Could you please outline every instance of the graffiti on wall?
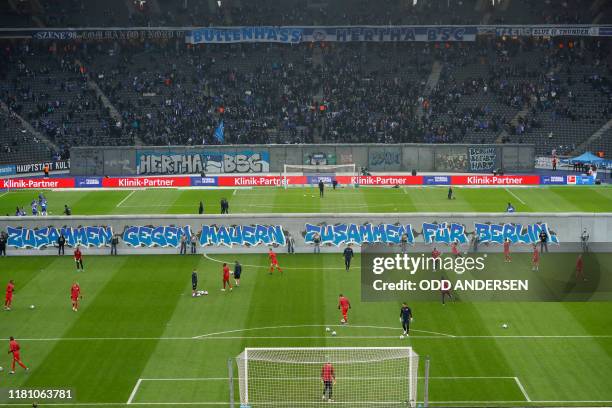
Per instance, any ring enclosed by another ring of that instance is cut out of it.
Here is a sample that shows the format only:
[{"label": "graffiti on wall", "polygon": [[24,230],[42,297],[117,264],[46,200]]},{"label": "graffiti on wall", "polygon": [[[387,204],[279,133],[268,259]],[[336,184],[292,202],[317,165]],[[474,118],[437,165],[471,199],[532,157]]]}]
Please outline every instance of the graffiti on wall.
[{"label": "graffiti on wall", "polygon": [[471,147],[468,149],[469,155],[469,161],[470,171],[490,171],[494,169],[496,165],[497,153],[497,149],[494,147]]},{"label": "graffiti on wall", "polygon": [[369,156],[369,165],[373,167],[384,166],[399,166],[401,161],[401,153],[399,149],[394,151],[388,150],[376,150],[370,151]]},{"label": "graffiti on wall", "polygon": [[477,236],[480,243],[488,243],[501,244],[507,239],[513,244],[534,244],[539,242],[539,235],[542,231],[547,234],[549,243],[559,244],[558,236],[550,229],[546,223],[529,224],[525,225],[508,223],[501,224],[481,223],[474,223],[474,229],[470,232],[464,224],[443,222],[441,223],[423,223],[418,230],[409,224],[373,224],[369,223],[359,224],[352,223],[324,224],[305,224],[304,239],[306,243],[313,244],[316,234],[320,237],[321,244],[338,246],[349,244],[377,243],[392,244],[400,244],[404,234],[408,243],[412,244],[416,242],[416,237],[421,237],[420,242],[431,244],[450,244],[454,242],[461,244],[468,244],[471,237]]},{"label": "graffiti on wall", "polygon": [[266,152],[260,152],[248,151],[233,153],[233,152],[224,153],[200,151],[190,152],[183,153],[139,152],[137,155],[137,169],[139,174],[199,174],[203,173],[212,174],[237,173],[264,173],[270,171],[269,154]]},{"label": "graffiti on wall", "polygon": [[179,247],[183,235],[189,242],[192,234],[190,226],[129,226],[124,229],[122,236],[123,241],[128,245],[134,247]]},{"label": "graffiti on wall", "polygon": [[62,227],[58,228],[51,226],[47,227],[35,228],[12,227],[8,226],[6,232],[8,236],[7,243],[11,247],[24,249],[29,248],[39,249],[56,245],[59,237],[63,234],[66,240],[66,245],[73,247],[79,245],[90,247],[101,247],[109,244],[113,234],[111,226],[94,226]]},{"label": "graffiti on wall", "polygon": [[[401,244],[403,235],[409,245],[418,242],[429,244],[468,244],[472,238],[477,237],[480,243],[502,244],[507,239],[513,244],[534,244],[539,242],[539,233],[544,232],[551,244],[559,244],[559,239],[555,232],[545,223],[523,224],[515,223],[483,223],[475,222],[472,230],[460,223],[432,222],[419,225],[382,223],[378,224],[368,223],[359,224],[355,223],[320,224],[306,223],[300,235],[296,230],[295,236],[301,235],[306,244],[313,244],[316,236],[320,237],[321,244],[336,246],[351,244],[359,245],[367,243]],[[287,229],[281,225],[251,224],[249,225],[200,225],[195,230],[192,226],[156,225],[133,225],[125,226],[119,235],[122,242],[131,247],[163,247],[178,248],[183,238],[189,243],[194,235],[199,246],[253,247],[260,245],[286,246]],[[5,233],[10,247],[21,249],[42,249],[56,245],[61,233],[66,239],[66,245],[73,247],[77,245],[97,248],[110,245],[114,232],[111,226],[46,227],[32,228],[7,226]]]},{"label": "graffiti on wall", "polygon": [[437,171],[465,171],[467,168],[467,153],[461,153],[438,152],[435,156],[435,165]]},{"label": "graffiti on wall", "polygon": [[219,225],[203,225],[202,228],[199,241],[201,246],[213,245],[217,246],[222,245],[230,247],[237,246],[277,245],[284,246],[286,242],[285,233],[281,225],[263,225],[257,224],[255,225],[237,225],[231,226]]}]

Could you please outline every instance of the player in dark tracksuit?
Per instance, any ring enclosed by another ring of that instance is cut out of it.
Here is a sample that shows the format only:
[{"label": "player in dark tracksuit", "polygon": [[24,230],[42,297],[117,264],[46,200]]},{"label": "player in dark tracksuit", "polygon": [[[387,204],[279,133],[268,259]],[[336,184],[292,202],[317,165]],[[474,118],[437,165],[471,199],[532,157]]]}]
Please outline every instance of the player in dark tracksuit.
[{"label": "player in dark tracksuit", "polygon": [[539,235],[540,243],[540,253],[548,252],[548,246],[547,242],[548,240],[548,236],[546,232],[545,231],[541,231]]},{"label": "player in dark tracksuit", "polygon": [[323,198],[324,196],[324,183],[321,179],[318,184],[319,191],[320,193],[320,197]]},{"label": "player in dark tracksuit", "polygon": [[354,253],[351,247],[350,246],[346,246],[348,247],[344,249],[343,254],[344,258],[345,266],[346,271],[349,271],[350,267],[351,261],[354,255]]},{"label": "player in dark tracksuit", "polygon": [[195,268],[192,272],[191,276],[192,286],[192,296],[196,296],[198,281],[198,276],[196,271]]},{"label": "player in dark tracksuit", "polygon": [[412,313],[410,307],[409,308],[405,302],[404,302],[400,311],[400,319],[404,331],[404,335],[409,335],[410,323],[412,319]]},{"label": "player in dark tracksuit", "polygon": [[240,281],[242,270],[242,265],[237,261],[235,261],[234,272],[234,276],[236,288],[240,286]]}]

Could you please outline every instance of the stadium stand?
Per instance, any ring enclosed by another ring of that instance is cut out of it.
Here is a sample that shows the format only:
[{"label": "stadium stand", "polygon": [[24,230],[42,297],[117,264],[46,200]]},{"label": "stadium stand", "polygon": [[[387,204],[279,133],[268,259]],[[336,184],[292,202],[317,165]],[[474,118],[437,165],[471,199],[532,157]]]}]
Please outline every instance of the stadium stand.
[{"label": "stadium stand", "polygon": [[[52,50],[23,46],[11,47],[3,70],[6,79],[0,87],[3,101],[62,150],[77,145],[128,145],[136,142],[155,145],[216,143],[212,135],[218,120],[224,119],[228,143],[370,142],[489,143],[497,141],[537,143],[539,153],[570,153],[607,122],[612,111],[609,63],[597,41],[578,47],[573,44],[534,40],[514,41],[481,40],[476,44],[415,44],[293,46],[256,44],[186,48],[154,43],[112,45],[102,44],[86,49],[71,48]],[[88,83],[95,83],[112,106],[105,104]],[[114,109],[121,116],[118,121],[111,116]]]},{"label": "stadium stand", "polygon": [[[599,131],[612,116],[610,44],[598,39],[479,38],[475,43],[318,43],[294,45],[247,44],[192,46],[176,40],[70,43],[2,41],[0,68],[0,100],[13,112],[29,123],[34,131],[23,144],[35,145],[42,138],[52,149],[46,155],[65,155],[69,147],[83,145],[193,145],[218,143],[212,135],[217,124],[223,119],[227,143],[423,142],[428,143],[536,143],[538,154],[571,154],[581,147],[607,146],[609,132]],[[1,25],[67,26],[77,23],[90,26],[281,24],[428,24],[512,22],[581,23],[606,19],[610,6],[585,7],[577,0],[565,1],[557,8],[536,0],[515,0],[496,7],[476,0],[412,2],[389,0],[374,2],[341,0],[334,2],[273,1],[243,2],[234,1],[185,3],[162,0],[151,2],[54,0],[44,3],[25,1],[18,6],[3,4]],[[15,120],[4,119],[0,144],[16,148]],[[444,12],[452,5],[453,13]]]}]

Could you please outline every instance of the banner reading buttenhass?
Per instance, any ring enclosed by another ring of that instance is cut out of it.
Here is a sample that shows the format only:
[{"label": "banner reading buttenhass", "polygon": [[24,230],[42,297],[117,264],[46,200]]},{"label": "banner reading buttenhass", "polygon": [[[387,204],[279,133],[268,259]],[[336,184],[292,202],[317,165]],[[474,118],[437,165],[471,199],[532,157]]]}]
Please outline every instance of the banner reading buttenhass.
[{"label": "banner reading buttenhass", "polygon": [[186,34],[186,42],[191,44],[210,43],[265,42],[285,43],[290,44],[317,41],[340,42],[422,42],[441,41],[448,42],[475,41],[478,29],[474,26],[303,26],[299,27],[293,26],[274,27],[270,26],[237,26],[235,27],[208,27],[191,30]]}]

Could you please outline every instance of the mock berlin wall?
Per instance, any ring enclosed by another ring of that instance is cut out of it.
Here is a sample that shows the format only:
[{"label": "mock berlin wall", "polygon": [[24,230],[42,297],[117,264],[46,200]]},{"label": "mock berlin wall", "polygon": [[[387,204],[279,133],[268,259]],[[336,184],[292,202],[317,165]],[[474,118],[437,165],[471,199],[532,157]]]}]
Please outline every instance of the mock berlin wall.
[{"label": "mock berlin wall", "polygon": [[535,161],[535,149],[533,145],[504,145],[408,144],[324,144],[320,145],[260,145],[133,147],[77,147],[71,149],[71,174],[78,176],[100,176],[170,174],[192,174],[275,173],[283,171],[284,164],[354,164],[358,167],[366,167],[373,172],[408,172],[414,170],[421,172],[471,172],[486,173],[500,168],[508,173],[533,171]]},{"label": "mock berlin wall", "polygon": [[183,235],[189,244],[194,236],[198,253],[263,253],[272,245],[279,253],[286,252],[289,236],[294,238],[296,252],[312,252],[315,234],[320,235],[322,252],[341,252],[347,244],[352,244],[357,251],[362,243],[381,243],[399,247],[402,235],[407,235],[410,251],[430,251],[434,245],[446,252],[451,241],[458,241],[462,251],[467,251],[474,236],[479,238],[479,252],[501,252],[503,240],[509,239],[513,245],[513,251],[530,251],[533,243],[537,242],[539,233],[543,231],[548,235],[550,251],[580,251],[580,235],[585,228],[590,236],[590,248],[594,251],[612,252],[612,213],[598,214],[575,213],[559,214],[509,214],[505,213],[461,214],[404,214],[380,215],[358,213],[354,214],[265,214],[186,216],[159,216],[7,217],[0,218],[0,231],[8,237],[8,255],[55,255],[57,238],[62,233],[66,237],[68,249],[79,244],[86,254],[109,254],[112,236],[116,234],[119,238],[119,254],[178,254]]}]

